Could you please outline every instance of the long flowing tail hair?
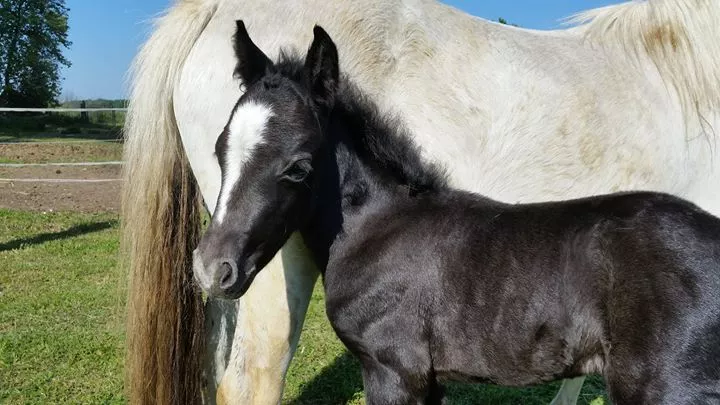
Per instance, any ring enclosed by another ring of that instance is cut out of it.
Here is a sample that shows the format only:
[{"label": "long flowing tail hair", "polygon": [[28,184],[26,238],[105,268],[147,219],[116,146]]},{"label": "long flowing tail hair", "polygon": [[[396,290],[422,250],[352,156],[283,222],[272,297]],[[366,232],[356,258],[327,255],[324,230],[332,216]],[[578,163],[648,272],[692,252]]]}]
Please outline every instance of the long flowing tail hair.
[{"label": "long flowing tail hair", "polygon": [[180,0],[163,16],[157,20],[154,31],[133,62],[131,96],[125,127],[125,164],[122,203],[123,247],[129,269],[129,288],[127,310],[126,393],[131,404],[194,404],[201,402],[203,339],[203,306],[201,295],[192,282],[192,252],[200,236],[201,215],[200,194],[182,146],[173,110],[173,91],[188,54],[215,12],[217,0]]}]

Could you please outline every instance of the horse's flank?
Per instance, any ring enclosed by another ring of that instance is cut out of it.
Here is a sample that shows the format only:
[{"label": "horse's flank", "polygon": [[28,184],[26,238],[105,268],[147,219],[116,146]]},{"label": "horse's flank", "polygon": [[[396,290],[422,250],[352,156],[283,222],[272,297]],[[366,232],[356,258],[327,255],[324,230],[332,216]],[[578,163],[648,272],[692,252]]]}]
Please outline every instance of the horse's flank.
[{"label": "horse's flank", "polygon": [[129,256],[129,287],[127,327],[126,386],[129,404],[192,404],[201,402],[201,366],[203,319],[202,301],[192,282],[191,253],[198,240],[200,228],[200,194],[180,141],[173,111],[173,89],[178,79],[178,73],[195,41],[213,15],[216,6],[207,1],[187,0],[178,3],[157,22],[157,28],[141,50],[133,65],[133,86],[126,124],[125,165],[122,215],[124,248]]}]

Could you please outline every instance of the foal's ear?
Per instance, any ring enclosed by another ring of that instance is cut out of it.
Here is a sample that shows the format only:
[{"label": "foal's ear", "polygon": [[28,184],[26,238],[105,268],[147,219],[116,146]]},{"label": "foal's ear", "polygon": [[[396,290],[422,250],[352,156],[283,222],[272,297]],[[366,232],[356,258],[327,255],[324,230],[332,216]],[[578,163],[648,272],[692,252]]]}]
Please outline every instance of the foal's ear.
[{"label": "foal's ear", "polygon": [[273,64],[270,60],[253,42],[250,37],[242,20],[236,20],[236,32],[234,36],[234,47],[237,60],[237,64],[234,73],[234,77],[241,79],[246,87],[250,85],[262,77]]},{"label": "foal's ear", "polygon": [[336,46],[330,37],[324,29],[316,25],[313,30],[314,34],[314,38],[306,57],[304,69],[307,82],[314,102],[321,107],[329,109],[333,106],[338,85],[339,77],[338,55]]}]

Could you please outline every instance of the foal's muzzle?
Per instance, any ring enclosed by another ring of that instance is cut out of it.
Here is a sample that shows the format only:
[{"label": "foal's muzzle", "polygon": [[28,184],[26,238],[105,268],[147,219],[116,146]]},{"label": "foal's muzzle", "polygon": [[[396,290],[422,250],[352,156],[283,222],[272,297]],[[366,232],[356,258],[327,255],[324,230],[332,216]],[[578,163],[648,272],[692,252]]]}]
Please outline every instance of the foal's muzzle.
[{"label": "foal's muzzle", "polygon": [[232,258],[224,258],[212,259],[206,266],[200,253],[199,249],[196,249],[193,254],[193,270],[195,279],[201,287],[210,297],[228,299],[239,299],[247,290],[256,273],[255,265],[251,263],[244,263],[238,264],[236,260]]}]

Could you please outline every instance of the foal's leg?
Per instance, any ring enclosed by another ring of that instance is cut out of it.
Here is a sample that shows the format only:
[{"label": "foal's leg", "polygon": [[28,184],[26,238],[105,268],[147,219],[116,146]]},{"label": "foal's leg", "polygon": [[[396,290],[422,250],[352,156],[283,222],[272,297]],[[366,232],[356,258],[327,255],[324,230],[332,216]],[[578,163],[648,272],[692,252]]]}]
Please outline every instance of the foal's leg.
[{"label": "foal's leg", "polygon": [[318,273],[305,248],[299,235],[294,234],[280,252],[256,278],[248,291],[238,302],[238,316],[229,363],[217,392],[217,404],[275,405],[280,402],[285,376],[296,347],[311,295]]},{"label": "foal's leg", "polygon": [[[606,368],[605,378],[607,385],[608,396],[614,405],[720,405],[720,381],[716,376],[714,380],[706,380],[707,375],[697,375],[695,370],[682,368],[689,362],[682,355],[675,358],[664,358],[662,353],[653,353],[645,356],[632,357],[628,356],[613,362],[611,366]],[[717,365],[713,363],[707,365],[710,370]]]},{"label": "foal's leg", "polygon": [[371,346],[365,348],[370,356],[381,356],[384,360],[380,360],[376,357],[361,356],[363,379],[367,405],[442,405],[444,401],[444,390],[438,383],[432,368],[430,356],[421,349],[428,345],[407,341],[404,345],[397,347]]},{"label": "foal's leg", "polygon": [[585,378],[584,376],[571,379],[564,379],[561,386],[557,394],[550,404],[551,405],[575,405],[581,391]]},{"label": "foal's leg", "polygon": [[427,405],[446,405],[445,396],[445,391],[443,385],[439,384],[436,378],[432,377],[429,385],[428,392],[425,403]]},{"label": "foal's leg", "polygon": [[423,384],[414,384],[408,378],[406,373],[388,367],[382,364],[375,362],[363,362],[363,381],[366,400],[366,405],[411,405],[440,404],[440,402],[425,402],[430,398],[427,385]]}]

